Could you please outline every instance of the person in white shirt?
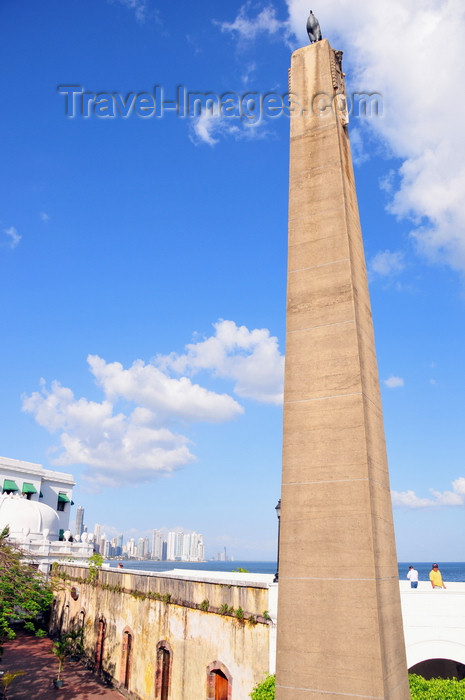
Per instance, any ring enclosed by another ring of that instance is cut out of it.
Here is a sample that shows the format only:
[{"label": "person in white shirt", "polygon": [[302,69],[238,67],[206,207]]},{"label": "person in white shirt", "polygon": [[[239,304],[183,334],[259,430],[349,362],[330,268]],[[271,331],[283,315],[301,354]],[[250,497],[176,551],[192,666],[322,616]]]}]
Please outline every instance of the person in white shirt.
[{"label": "person in white shirt", "polygon": [[411,588],[415,590],[418,586],[418,572],[413,566],[409,566],[409,571],[407,574],[407,579],[409,579],[411,583]]}]

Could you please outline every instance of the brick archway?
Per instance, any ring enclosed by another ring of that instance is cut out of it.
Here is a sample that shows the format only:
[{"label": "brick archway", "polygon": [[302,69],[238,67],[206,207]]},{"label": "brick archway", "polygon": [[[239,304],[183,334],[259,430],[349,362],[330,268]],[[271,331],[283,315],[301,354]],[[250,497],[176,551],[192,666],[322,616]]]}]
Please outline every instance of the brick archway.
[{"label": "brick archway", "polygon": [[168,641],[164,640],[157,643],[155,686],[155,700],[169,700],[171,688],[171,678],[173,658],[173,654],[171,646]]},{"label": "brick archway", "polygon": [[232,676],[226,666],[221,661],[213,661],[207,668],[207,691],[206,700],[232,700]]},{"label": "brick archway", "polygon": [[126,626],[123,631],[122,640],[122,649],[120,673],[120,683],[124,688],[129,689],[131,673],[133,651],[134,637],[132,629]]},{"label": "brick archway", "polygon": [[100,616],[98,621],[97,638],[95,653],[95,668],[97,673],[101,673],[102,669],[104,648],[105,643],[106,629],[106,620],[104,616]]}]

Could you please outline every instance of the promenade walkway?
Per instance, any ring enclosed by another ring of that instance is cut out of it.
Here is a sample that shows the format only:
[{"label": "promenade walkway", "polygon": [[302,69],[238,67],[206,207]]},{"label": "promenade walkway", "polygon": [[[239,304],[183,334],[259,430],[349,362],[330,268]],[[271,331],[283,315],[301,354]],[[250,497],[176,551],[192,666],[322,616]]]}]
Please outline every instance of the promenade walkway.
[{"label": "promenade walkway", "polygon": [[46,638],[41,639],[19,632],[17,638],[5,645],[0,670],[8,671],[21,669],[27,671],[25,675],[19,677],[12,682],[7,693],[8,700],[58,700],[62,698],[68,700],[87,700],[94,698],[101,700],[122,700],[123,696],[117,691],[107,687],[101,683],[98,677],[78,662],[67,661],[62,676],[64,683],[61,689],[55,689],[53,684],[58,664],[56,657],[50,651],[52,643],[50,639]]}]

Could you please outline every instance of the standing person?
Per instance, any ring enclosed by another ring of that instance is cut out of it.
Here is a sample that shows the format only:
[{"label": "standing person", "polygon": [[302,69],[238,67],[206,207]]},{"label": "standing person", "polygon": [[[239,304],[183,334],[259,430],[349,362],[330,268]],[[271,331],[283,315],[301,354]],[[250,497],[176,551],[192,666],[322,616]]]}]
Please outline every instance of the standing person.
[{"label": "standing person", "polygon": [[437,563],[432,564],[432,569],[429,576],[433,589],[447,589],[443,581],[442,576]]},{"label": "standing person", "polygon": [[409,566],[409,572],[408,572],[406,577],[410,580],[411,586],[412,589],[416,589],[418,586],[418,572],[413,566]]}]

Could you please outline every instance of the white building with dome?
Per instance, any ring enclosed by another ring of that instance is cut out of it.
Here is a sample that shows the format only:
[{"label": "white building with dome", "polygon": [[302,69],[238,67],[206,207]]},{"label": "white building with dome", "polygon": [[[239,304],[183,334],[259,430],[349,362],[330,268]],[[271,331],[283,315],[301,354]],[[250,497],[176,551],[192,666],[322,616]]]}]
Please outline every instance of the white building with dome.
[{"label": "white building with dome", "polygon": [[72,503],[72,490],[75,483],[71,475],[44,469],[42,465],[8,458],[0,457],[0,530],[8,526],[10,534],[9,539],[28,553],[39,565],[40,570],[47,574],[53,561],[72,561],[83,564],[93,552],[93,535],[82,534],[73,536],[69,529],[70,511]]}]

